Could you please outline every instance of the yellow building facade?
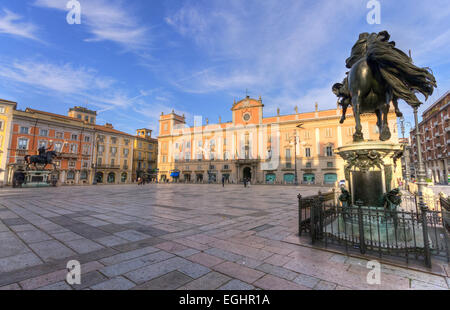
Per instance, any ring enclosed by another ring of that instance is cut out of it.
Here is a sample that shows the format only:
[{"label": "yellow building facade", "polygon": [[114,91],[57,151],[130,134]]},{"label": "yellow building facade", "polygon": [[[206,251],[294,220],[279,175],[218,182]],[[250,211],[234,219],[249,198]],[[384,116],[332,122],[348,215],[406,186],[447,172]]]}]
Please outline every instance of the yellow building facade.
[{"label": "yellow building facade", "polygon": [[[219,183],[223,180],[232,183],[239,183],[246,179],[255,184],[294,184],[296,175],[300,184],[333,185],[344,179],[344,161],[333,151],[338,147],[352,143],[355,125],[351,108],[347,112],[347,118],[344,124],[339,123],[343,111],[339,108],[331,110],[319,111],[317,103],[315,111],[306,113],[298,113],[297,107],[294,114],[281,115],[279,109],[276,116],[264,117],[262,99],[257,100],[247,97],[232,105],[232,122],[212,124],[199,118],[195,119],[194,126],[187,126],[185,117],[173,113],[160,116],[159,124],[160,128],[158,165],[160,181],[169,181],[199,183]],[[376,115],[371,114],[361,116],[364,135],[367,140],[379,140]],[[392,135],[390,142],[398,143],[397,123],[395,113],[391,112],[388,117]],[[401,164],[399,168],[395,176],[401,175]],[[303,124],[302,129],[296,127],[299,123]]]},{"label": "yellow building facade", "polygon": [[10,101],[0,99],[0,187],[7,183],[7,175],[8,153],[12,128],[13,115],[13,111],[16,109],[17,103]]},{"label": "yellow building facade", "polygon": [[95,125],[95,135],[94,152],[95,156],[94,161],[94,175],[96,184],[116,184],[131,183],[132,179],[133,155],[133,150],[134,136],[128,134],[117,130],[113,128],[112,124],[107,124],[103,126],[99,125]]},{"label": "yellow building facade", "polygon": [[133,155],[133,176],[132,178],[134,182],[139,178],[144,178],[152,180],[156,179],[157,159],[158,151],[158,144],[157,139],[153,139],[151,136],[152,130],[143,128],[145,129],[138,129],[134,140]]}]

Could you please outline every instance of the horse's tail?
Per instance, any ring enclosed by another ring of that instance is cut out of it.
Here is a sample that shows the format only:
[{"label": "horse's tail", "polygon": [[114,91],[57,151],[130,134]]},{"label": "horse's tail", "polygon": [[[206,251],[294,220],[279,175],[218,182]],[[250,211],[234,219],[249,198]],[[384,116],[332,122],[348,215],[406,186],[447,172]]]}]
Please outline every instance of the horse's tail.
[{"label": "horse's tail", "polygon": [[429,68],[420,68],[414,65],[411,58],[400,50],[394,47],[391,43],[376,40],[368,45],[368,50],[367,59],[368,63],[377,66],[382,76],[391,87],[395,96],[400,99],[402,99],[412,106],[419,106],[421,103],[414,93],[418,92],[422,93],[426,99],[433,94],[434,89],[437,85],[436,80]]}]

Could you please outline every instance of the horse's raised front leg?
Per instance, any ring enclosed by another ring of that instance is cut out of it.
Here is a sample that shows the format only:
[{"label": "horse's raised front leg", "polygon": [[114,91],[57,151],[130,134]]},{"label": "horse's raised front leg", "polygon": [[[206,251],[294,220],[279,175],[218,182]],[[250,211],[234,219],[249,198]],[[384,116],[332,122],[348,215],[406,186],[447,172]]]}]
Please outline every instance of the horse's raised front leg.
[{"label": "horse's raised front leg", "polygon": [[353,141],[355,142],[359,142],[364,141],[364,137],[362,131],[362,127],[360,119],[360,114],[361,116],[360,109],[360,102],[358,101],[358,97],[355,97],[352,99],[354,114],[356,125],[356,129],[355,133],[353,137]]}]

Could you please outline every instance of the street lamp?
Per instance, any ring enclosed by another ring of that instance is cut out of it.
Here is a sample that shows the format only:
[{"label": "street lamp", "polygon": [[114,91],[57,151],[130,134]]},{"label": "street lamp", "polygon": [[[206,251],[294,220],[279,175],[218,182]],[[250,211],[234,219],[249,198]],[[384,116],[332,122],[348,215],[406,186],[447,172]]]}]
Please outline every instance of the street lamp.
[{"label": "street lamp", "polygon": [[[406,188],[408,188],[408,184],[410,181],[410,174],[409,165],[408,163],[410,158],[409,157],[409,148],[408,144],[404,144],[405,167],[405,184]],[[405,122],[404,117],[401,117],[400,120],[402,135],[403,141],[405,138],[405,125],[409,125],[410,129],[411,127],[411,123],[409,122]]]},{"label": "street lamp", "polygon": [[96,154],[94,166],[93,184],[93,185],[97,185],[97,174],[98,156],[98,150],[100,141],[100,137],[98,136],[96,136]]},{"label": "street lamp", "polygon": [[[297,129],[295,129],[294,140],[294,162],[295,176],[294,183],[297,187],[299,185],[298,180],[297,163]],[[303,126],[305,124],[301,123],[297,125],[296,128],[300,129],[304,129]]]},{"label": "street lamp", "polygon": [[426,178],[426,173],[422,159],[422,155],[421,138],[420,139],[421,134],[419,133],[418,112],[418,108],[416,105],[414,108],[415,130],[417,150],[418,160],[418,170],[416,174],[417,179],[419,199],[419,203],[422,207],[424,202],[423,197],[423,193],[426,183],[425,176]]}]

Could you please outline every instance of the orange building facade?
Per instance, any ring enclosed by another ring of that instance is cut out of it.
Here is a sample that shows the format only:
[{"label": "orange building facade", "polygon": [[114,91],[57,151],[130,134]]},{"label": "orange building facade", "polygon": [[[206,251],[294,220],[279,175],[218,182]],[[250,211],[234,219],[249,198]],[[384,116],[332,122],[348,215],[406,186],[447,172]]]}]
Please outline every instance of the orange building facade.
[{"label": "orange building facade", "polygon": [[[13,123],[9,150],[8,169],[8,184],[11,184],[14,171],[18,168],[23,168],[26,164],[24,158],[27,155],[37,155],[39,147],[44,146],[50,150],[54,150],[59,154],[58,158],[54,161],[58,170],[58,180],[60,184],[70,185],[75,184],[89,184],[92,177],[90,170],[91,170],[93,151],[92,145],[94,134],[94,126],[85,122],[71,117],[30,109],[24,111],[14,110]],[[45,167],[48,169],[52,167]]]},{"label": "orange building facade", "polygon": [[[297,107],[294,114],[281,115],[279,109],[276,116],[264,117],[262,99],[257,100],[247,97],[231,106],[232,122],[209,124],[209,120],[203,121],[200,117],[196,118],[192,127],[186,125],[185,117],[173,113],[160,116],[160,134],[158,138],[159,148],[158,164],[160,181],[171,181],[197,183],[214,183],[224,181],[232,183],[239,183],[246,179],[255,184],[294,184],[296,174],[299,184],[335,185],[338,181],[344,180],[344,161],[333,151],[339,147],[353,142],[355,123],[351,108],[347,112],[347,119],[343,125],[339,123],[343,111],[339,108],[331,110],[319,111],[317,103],[314,112],[299,113]],[[364,136],[369,140],[379,140],[376,115],[371,114],[361,116]],[[391,112],[389,116],[389,126],[392,132],[391,142],[398,143],[397,123],[395,113]],[[302,129],[296,128],[299,123],[304,124]]]}]

